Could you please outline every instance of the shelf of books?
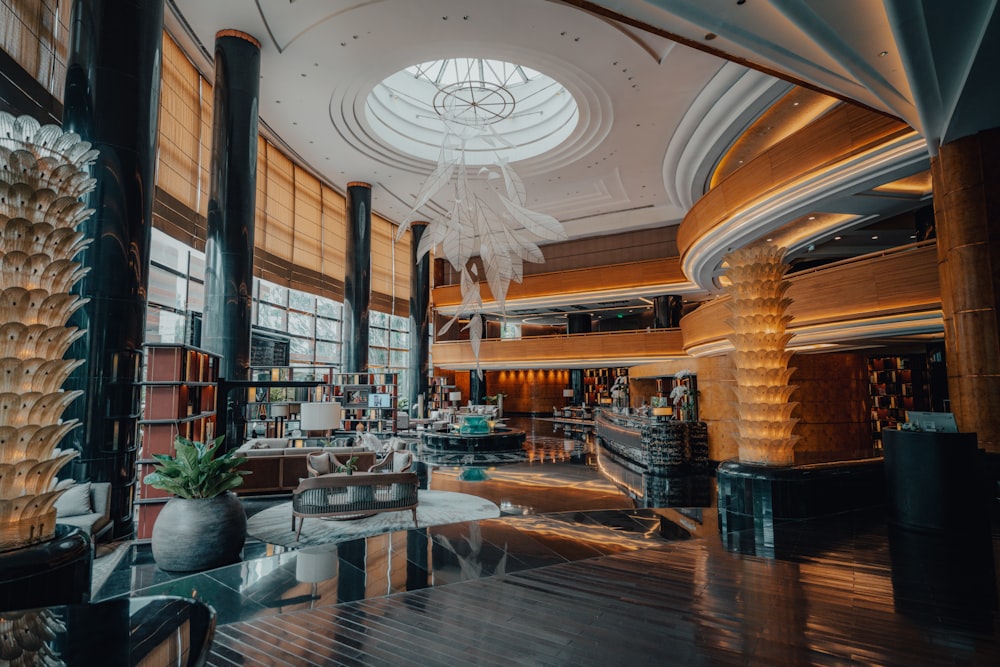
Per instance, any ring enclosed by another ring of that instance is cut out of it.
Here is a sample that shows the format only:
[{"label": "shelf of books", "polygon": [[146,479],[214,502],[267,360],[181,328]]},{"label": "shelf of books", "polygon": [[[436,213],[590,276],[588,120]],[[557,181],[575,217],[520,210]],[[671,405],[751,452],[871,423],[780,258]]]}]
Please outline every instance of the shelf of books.
[{"label": "shelf of books", "polygon": [[334,375],[333,392],[333,399],[341,403],[342,409],[342,429],[349,431],[357,430],[359,426],[365,431],[381,433],[395,432],[398,394],[398,378],[396,373],[367,372],[365,373],[343,373]]},{"label": "shelf of books", "polygon": [[899,424],[906,421],[906,412],[911,410],[924,411],[930,409],[926,356],[921,355],[873,357],[868,359],[869,382],[871,402],[871,418],[873,438],[876,448],[881,448],[883,430],[898,428]]},{"label": "shelf of books", "polygon": [[152,470],[156,454],[174,455],[174,438],[181,436],[198,442],[210,442],[214,437],[216,400],[219,360],[217,355],[190,346],[173,344],[146,344],[145,380],[143,384],[143,415],[140,421],[139,480],[136,503],[138,512],[137,523],[137,538],[144,539],[151,537],[153,521],[171,495],[142,483],[142,479]]}]

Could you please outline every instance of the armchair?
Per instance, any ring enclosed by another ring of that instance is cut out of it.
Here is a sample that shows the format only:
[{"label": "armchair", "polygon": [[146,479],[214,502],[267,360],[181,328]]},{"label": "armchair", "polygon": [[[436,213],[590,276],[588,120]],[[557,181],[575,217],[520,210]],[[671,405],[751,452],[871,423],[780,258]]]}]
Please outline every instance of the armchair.
[{"label": "armchair", "polygon": [[89,533],[94,544],[112,530],[110,490],[112,485],[107,482],[82,482],[74,485],[56,500],[55,506],[57,515],[56,522],[77,527]]},{"label": "armchair", "polygon": [[400,473],[410,471],[413,461],[413,454],[408,450],[405,442],[400,441],[396,443],[394,450],[390,452],[381,460],[377,462],[368,469],[369,472],[383,472]]}]

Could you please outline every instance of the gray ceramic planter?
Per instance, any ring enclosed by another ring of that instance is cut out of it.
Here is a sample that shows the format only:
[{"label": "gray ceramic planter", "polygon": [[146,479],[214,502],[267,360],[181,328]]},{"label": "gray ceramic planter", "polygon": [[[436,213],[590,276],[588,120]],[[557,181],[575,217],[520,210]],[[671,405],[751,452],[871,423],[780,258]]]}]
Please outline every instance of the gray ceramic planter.
[{"label": "gray ceramic planter", "polygon": [[201,571],[238,562],[246,537],[246,516],[240,500],[231,492],[209,499],[192,499],[172,498],[164,507],[155,521],[152,536],[152,552],[158,567],[164,570],[182,572]]}]

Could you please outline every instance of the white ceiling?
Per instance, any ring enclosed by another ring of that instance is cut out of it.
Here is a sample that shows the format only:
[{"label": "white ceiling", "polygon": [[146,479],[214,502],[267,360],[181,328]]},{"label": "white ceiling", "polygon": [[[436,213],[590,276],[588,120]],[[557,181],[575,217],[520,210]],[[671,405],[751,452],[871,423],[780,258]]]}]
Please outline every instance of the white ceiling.
[{"label": "white ceiling", "polygon": [[[790,88],[792,84],[737,63],[749,63],[901,117],[922,132],[931,145],[1000,123],[1000,88],[990,79],[1000,63],[995,0],[961,0],[962,12],[942,0],[537,0],[168,0],[168,24],[175,34],[189,30],[186,48],[204,53],[200,65],[211,78],[210,59],[216,31],[237,28],[261,40],[260,120],[306,166],[342,191],[351,180],[373,183],[373,210],[396,222],[408,216],[419,188],[434,165],[391,146],[367,125],[364,104],[373,86],[404,67],[442,57],[481,56],[526,65],[561,82],[579,104],[581,121],[566,141],[543,155],[513,163],[526,185],[530,207],[561,219],[570,239],[679,223],[690,206],[704,193],[707,178],[729,143],[763,110]],[[901,204],[886,197],[873,212],[872,199],[846,192],[844,201],[828,204],[832,210],[870,220],[898,210]],[[447,202],[433,201],[420,212],[426,219],[449,208]],[[670,37],[721,53],[738,62],[674,41]]]}]

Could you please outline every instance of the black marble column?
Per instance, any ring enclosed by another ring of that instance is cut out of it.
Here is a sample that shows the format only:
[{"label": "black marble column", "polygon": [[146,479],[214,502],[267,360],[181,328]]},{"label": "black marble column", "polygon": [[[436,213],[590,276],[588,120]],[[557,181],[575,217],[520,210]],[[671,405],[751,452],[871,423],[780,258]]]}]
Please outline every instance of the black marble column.
[{"label": "black marble column", "polygon": [[251,36],[235,30],[217,32],[215,46],[215,75],[210,194],[207,217],[205,307],[202,329],[202,347],[221,356],[219,376],[227,380],[247,380],[250,360],[257,150],[260,43]]},{"label": "black marble column", "polygon": [[411,410],[415,410],[422,395],[425,402],[428,397],[429,334],[430,310],[430,252],[418,258],[417,250],[428,223],[424,221],[417,221],[410,224],[411,236],[411,264],[409,314],[409,354],[407,398]]},{"label": "black marble column", "polygon": [[590,313],[569,313],[567,316],[567,334],[592,333],[592,319]]},{"label": "black marble column", "polygon": [[371,184],[359,182],[350,182],[347,187],[346,202],[347,235],[345,253],[345,271],[344,304],[342,332],[342,371],[349,373],[366,371],[368,366],[369,328],[369,309],[371,289]]},{"label": "black marble column", "polygon": [[[592,319],[590,313],[569,313],[567,316],[567,334],[590,333],[592,330]],[[572,388],[574,393],[571,403],[573,405],[581,405],[583,400],[583,373],[582,369],[570,369],[570,388]]]},{"label": "black marble column", "polygon": [[478,370],[470,370],[470,392],[469,400],[475,405],[484,405],[487,391],[485,376],[481,377]]},{"label": "black marble column", "polygon": [[678,295],[663,295],[654,298],[654,328],[658,329],[667,328],[675,328],[680,326],[680,320],[683,314],[683,298]]},{"label": "black marble column", "polygon": [[570,369],[570,388],[573,390],[572,405],[581,405],[583,401],[584,390],[583,373],[583,369]]},{"label": "black marble column", "polygon": [[75,286],[75,291],[90,300],[69,321],[87,332],[67,351],[67,357],[85,360],[66,382],[65,390],[83,390],[85,395],[71,404],[63,417],[79,419],[83,424],[67,437],[61,447],[78,449],[80,456],[66,469],[77,480],[110,481],[114,536],[123,537],[133,533],[132,502],[136,480],[137,424],[140,413],[140,376],[145,320],[162,50],[163,0],[75,0],[72,7],[62,127],[91,142],[100,154],[91,171],[97,182],[86,203],[96,211],[80,228],[93,243],[76,257],[90,272]]}]

